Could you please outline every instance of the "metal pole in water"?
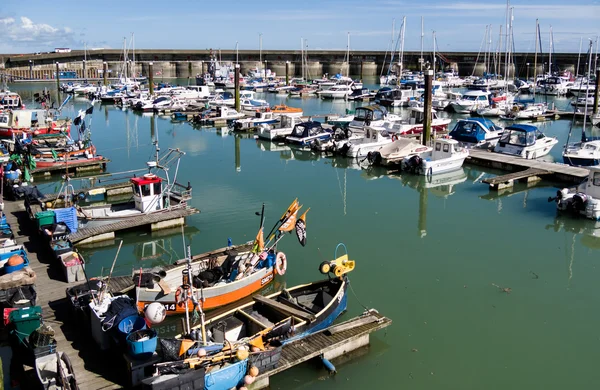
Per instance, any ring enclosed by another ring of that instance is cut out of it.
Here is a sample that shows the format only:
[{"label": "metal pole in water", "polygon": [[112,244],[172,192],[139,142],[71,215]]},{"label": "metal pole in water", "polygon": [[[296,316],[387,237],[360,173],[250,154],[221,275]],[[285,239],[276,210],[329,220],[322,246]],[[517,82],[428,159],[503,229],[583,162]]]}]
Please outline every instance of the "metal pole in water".
[{"label": "metal pole in water", "polygon": [[595,84],[594,99],[593,114],[595,115],[598,113],[599,101],[600,78],[600,67],[599,67],[597,68],[596,69],[596,77]]},{"label": "metal pole in water", "polygon": [[235,108],[237,112],[240,112],[240,86],[239,82],[240,70],[240,65],[236,63],[235,66],[235,81],[234,79],[235,87]]},{"label": "metal pole in water", "polygon": [[285,76],[286,82],[286,86],[289,86],[289,66],[290,62],[288,61],[286,61],[286,78]]},{"label": "metal pole in water", "polygon": [[103,85],[106,86],[108,85],[108,79],[107,81],[108,75],[108,67],[107,62],[103,62]]},{"label": "metal pole in water", "polygon": [[419,237],[422,238],[426,236],[427,232],[427,208],[428,192],[428,188],[422,187],[419,191],[419,212],[418,225]]},{"label": "metal pole in water", "polygon": [[431,136],[432,104],[432,88],[433,70],[427,69],[425,72],[424,110],[423,138],[422,143],[425,145],[429,145]]},{"label": "metal pole in water", "polygon": [[361,61],[360,72],[360,80],[362,81],[364,78],[364,61]]},{"label": "metal pole in water", "polygon": [[154,82],[153,63],[151,62],[149,62],[148,67],[148,72],[149,88],[150,94],[153,95],[154,91]]},{"label": "metal pole in water", "polygon": [[83,74],[83,78],[86,82],[87,81],[87,77],[86,64],[86,60],[83,60],[82,65]]},{"label": "metal pole in water", "polygon": [[59,64],[60,63],[56,62],[56,74],[57,92],[57,103],[60,104],[60,81],[59,68]]},{"label": "metal pole in water", "polygon": [[29,60],[29,79],[32,80],[33,78],[33,61],[31,60]]}]

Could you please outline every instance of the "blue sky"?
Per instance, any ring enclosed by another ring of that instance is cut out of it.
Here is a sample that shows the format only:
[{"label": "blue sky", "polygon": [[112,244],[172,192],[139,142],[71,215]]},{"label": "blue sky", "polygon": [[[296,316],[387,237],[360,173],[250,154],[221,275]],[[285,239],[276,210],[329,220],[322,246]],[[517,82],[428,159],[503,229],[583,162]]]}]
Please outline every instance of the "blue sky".
[{"label": "blue sky", "polygon": [[[136,48],[204,49],[209,48],[233,49],[238,41],[240,49],[259,49],[259,36],[262,32],[263,49],[299,49],[301,37],[308,40],[309,49],[345,49],[348,31],[351,37],[351,50],[386,50],[390,44],[392,21],[395,17],[398,29],[403,16],[407,16],[405,50],[420,50],[420,28],[421,15],[425,18],[425,51],[432,51],[432,30],[436,31],[438,46],[441,51],[479,51],[487,25],[492,25],[494,48],[498,38],[500,25],[505,23],[506,2],[494,0],[480,1],[464,0],[426,1],[370,0],[304,0],[298,1],[276,0],[243,1],[233,0],[221,1],[189,0],[158,1],[154,0],[94,1],[56,0],[52,2],[33,0],[0,0],[0,53],[14,53],[52,50],[56,47],[83,48],[83,41],[91,48],[120,48],[124,37],[135,33]],[[516,51],[534,51],[535,18],[540,20],[544,52],[548,51],[550,25],[553,26],[555,52],[578,52],[580,39],[594,39],[600,32],[600,1],[582,0],[561,1],[553,0],[514,0],[514,38]]]}]

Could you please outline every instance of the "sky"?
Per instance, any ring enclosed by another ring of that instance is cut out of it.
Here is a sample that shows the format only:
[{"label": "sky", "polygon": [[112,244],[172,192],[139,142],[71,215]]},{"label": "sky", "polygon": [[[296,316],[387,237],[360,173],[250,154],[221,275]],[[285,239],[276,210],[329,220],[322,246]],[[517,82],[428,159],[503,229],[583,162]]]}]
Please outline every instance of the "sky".
[{"label": "sky", "polygon": [[[119,48],[123,46],[123,38],[135,33],[135,49],[235,49],[258,49],[261,35],[263,50],[300,49],[301,38],[306,39],[308,49],[347,49],[347,34],[350,33],[350,50],[387,50],[391,45],[393,19],[397,38],[402,21],[406,17],[404,50],[421,50],[421,17],[424,17],[424,51],[433,50],[433,30],[439,51],[479,51],[483,45],[486,26],[491,26],[493,50],[497,48],[500,26],[506,27],[506,1],[440,0],[403,1],[397,0],[260,0],[256,1],[154,0],[105,0],[101,1],[57,0],[51,2],[35,0],[0,0],[0,53],[26,53],[52,50],[56,47],[68,47],[73,49],[94,48]],[[516,51],[534,52],[535,20],[539,18],[543,51],[548,52],[552,25],[554,52],[578,52],[581,38],[585,53],[590,39],[594,40],[594,51],[600,30],[600,0],[512,0],[511,5],[514,9],[513,33]]]}]

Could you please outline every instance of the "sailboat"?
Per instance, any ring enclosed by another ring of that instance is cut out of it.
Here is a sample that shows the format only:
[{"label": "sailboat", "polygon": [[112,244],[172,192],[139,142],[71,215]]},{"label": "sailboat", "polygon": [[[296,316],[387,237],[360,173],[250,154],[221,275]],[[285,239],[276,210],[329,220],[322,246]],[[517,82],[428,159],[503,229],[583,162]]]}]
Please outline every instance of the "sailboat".
[{"label": "sailboat", "polygon": [[[586,128],[588,120],[587,115],[588,102],[586,99],[583,120],[582,136],[580,142],[573,144],[569,144],[568,139],[563,152],[563,160],[565,164],[576,166],[595,166],[600,164],[600,138],[596,138],[588,139],[586,136]],[[591,72],[592,56],[592,47],[593,43],[590,39],[589,45],[588,58],[589,56],[588,73]],[[574,115],[571,125],[571,130],[575,120],[575,116]],[[569,135],[569,139],[571,135],[571,131],[570,130]],[[589,85],[589,78],[586,83]]]}]

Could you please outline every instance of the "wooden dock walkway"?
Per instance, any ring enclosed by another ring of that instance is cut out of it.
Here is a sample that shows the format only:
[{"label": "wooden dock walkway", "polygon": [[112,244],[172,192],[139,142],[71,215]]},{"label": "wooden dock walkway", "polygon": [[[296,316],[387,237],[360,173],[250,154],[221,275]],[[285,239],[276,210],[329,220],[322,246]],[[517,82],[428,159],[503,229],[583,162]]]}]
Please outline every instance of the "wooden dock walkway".
[{"label": "wooden dock walkway", "polygon": [[369,345],[369,335],[373,332],[391,326],[392,320],[380,314],[374,310],[370,310],[361,316],[353,318],[297,341],[285,345],[282,349],[280,361],[276,367],[260,374],[250,389],[255,390],[269,387],[269,378],[274,375],[314,358],[322,356],[330,360],[341,356],[351,351]]},{"label": "wooden dock walkway", "polygon": [[158,212],[140,217],[132,218],[118,222],[113,223],[90,228],[81,228],[76,232],[69,235],[69,240],[74,244],[94,237],[112,233],[119,231],[133,228],[162,222],[186,217],[198,213],[199,210],[192,208],[180,208],[162,212]]},{"label": "wooden dock walkway", "polygon": [[[99,352],[97,347],[89,335],[89,324],[80,324],[74,321],[70,305],[66,298],[66,288],[82,283],[66,283],[63,271],[59,265],[51,256],[47,245],[38,233],[34,225],[30,220],[22,202],[13,202],[5,201],[5,211],[7,219],[12,228],[18,243],[24,245],[28,253],[30,267],[36,272],[37,305],[42,307],[44,322],[53,328],[57,342],[57,350],[66,353],[72,363],[80,389],[117,389],[123,387],[118,383],[124,383],[127,376],[121,364],[107,364],[107,356]],[[24,379],[20,384],[22,389],[35,388],[39,387],[34,369],[28,369]],[[114,286],[118,288],[119,282],[114,282]]]},{"label": "wooden dock walkway", "polygon": [[554,180],[574,184],[580,184],[589,174],[589,170],[585,168],[569,166],[569,165],[536,160],[527,159],[483,150],[471,149],[468,156],[466,163],[499,169],[511,172],[517,172],[524,171],[528,169],[537,169],[541,171],[548,171],[544,175]]},{"label": "wooden dock walkway", "polygon": [[508,174],[484,179],[482,182],[490,185],[490,189],[500,190],[506,188],[512,187],[515,181],[524,181],[529,183],[541,180],[541,176],[546,175],[552,174],[552,172],[547,170],[535,168],[529,168],[522,171],[515,172]]}]

